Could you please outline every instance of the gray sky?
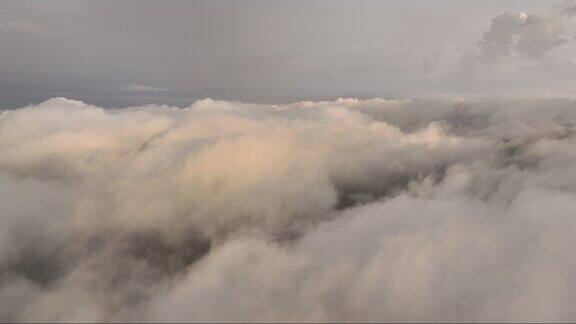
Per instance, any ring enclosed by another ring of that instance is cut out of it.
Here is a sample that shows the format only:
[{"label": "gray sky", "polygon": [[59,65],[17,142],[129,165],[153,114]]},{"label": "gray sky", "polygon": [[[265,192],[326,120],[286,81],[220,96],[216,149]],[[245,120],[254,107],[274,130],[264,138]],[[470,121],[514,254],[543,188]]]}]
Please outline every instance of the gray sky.
[{"label": "gray sky", "polygon": [[[576,45],[574,27],[576,20],[571,2],[535,0],[517,1],[463,1],[449,0],[427,1],[70,1],[3,1],[0,6],[0,108],[12,108],[58,96],[80,99],[108,107],[160,103],[187,105],[197,99],[208,97],[272,103],[345,96],[376,97],[564,96],[576,96]],[[500,16],[498,22],[493,25],[491,20]]]}]

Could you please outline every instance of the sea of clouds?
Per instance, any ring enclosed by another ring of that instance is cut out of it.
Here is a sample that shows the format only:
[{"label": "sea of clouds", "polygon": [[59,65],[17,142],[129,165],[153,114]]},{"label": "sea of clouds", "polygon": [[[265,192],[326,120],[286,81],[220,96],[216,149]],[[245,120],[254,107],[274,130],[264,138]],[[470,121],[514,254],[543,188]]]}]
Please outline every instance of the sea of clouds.
[{"label": "sea of clouds", "polygon": [[494,321],[574,321],[576,311],[576,99],[405,100],[354,99],[274,105],[201,100],[185,108],[153,105],[109,110],[74,100],[55,98],[42,103],[0,113],[0,321]]}]

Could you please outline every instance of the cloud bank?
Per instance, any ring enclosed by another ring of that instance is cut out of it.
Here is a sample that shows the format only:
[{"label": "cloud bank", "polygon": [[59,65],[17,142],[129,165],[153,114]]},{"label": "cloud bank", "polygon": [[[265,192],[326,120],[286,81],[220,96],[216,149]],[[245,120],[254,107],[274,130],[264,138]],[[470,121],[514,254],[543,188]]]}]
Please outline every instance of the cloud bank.
[{"label": "cloud bank", "polygon": [[277,105],[262,105],[201,99],[187,108],[153,105],[111,110],[64,98],[58,98],[0,114],[0,321],[570,321],[575,318],[576,264],[573,257],[576,199],[576,101],[569,99],[496,99],[475,101],[371,100],[345,99]]}]

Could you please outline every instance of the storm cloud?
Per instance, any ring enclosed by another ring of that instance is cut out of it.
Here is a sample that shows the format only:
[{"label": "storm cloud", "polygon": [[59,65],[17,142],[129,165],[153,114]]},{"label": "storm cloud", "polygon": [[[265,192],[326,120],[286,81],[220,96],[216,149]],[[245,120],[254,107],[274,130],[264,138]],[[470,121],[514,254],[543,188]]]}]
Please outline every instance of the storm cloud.
[{"label": "storm cloud", "polygon": [[569,99],[404,100],[348,99],[267,105],[205,99],[184,108],[156,105],[108,109],[65,98],[58,98],[2,113],[0,121],[0,321],[539,321],[572,321],[576,315],[574,301],[576,263],[573,258],[576,195],[576,101]]}]

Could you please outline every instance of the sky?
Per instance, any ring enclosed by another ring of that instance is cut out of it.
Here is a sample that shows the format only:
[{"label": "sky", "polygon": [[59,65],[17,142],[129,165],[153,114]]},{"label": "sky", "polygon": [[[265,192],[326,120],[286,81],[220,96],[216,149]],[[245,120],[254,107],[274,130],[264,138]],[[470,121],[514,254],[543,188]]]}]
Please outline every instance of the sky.
[{"label": "sky", "polygon": [[[198,99],[207,98],[273,103],[282,103],[308,99],[328,99],[342,97],[423,97],[524,96],[572,96],[574,92],[576,42],[574,38],[576,18],[560,6],[569,7],[571,2],[535,0],[514,1],[508,0],[469,1],[451,0],[427,1],[227,1],[56,1],[2,0],[0,4],[0,91],[2,109],[13,108],[59,96],[89,101],[109,108],[150,103],[165,103],[184,106]],[[492,19],[506,13],[538,16],[545,21],[533,23],[533,46],[545,46],[541,53],[531,56],[514,49],[500,62],[484,64],[482,39],[492,26]]]}]

